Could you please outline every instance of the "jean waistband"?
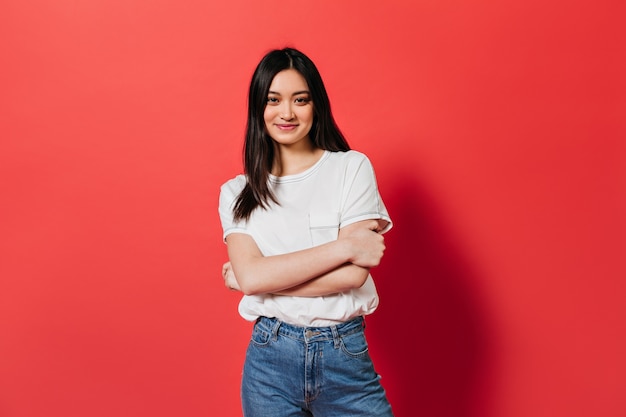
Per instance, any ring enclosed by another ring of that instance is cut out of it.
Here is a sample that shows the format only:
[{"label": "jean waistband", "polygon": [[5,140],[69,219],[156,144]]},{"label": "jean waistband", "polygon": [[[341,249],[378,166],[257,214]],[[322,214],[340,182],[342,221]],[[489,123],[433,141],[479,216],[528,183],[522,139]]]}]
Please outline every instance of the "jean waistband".
[{"label": "jean waistband", "polygon": [[275,318],[270,318],[262,316],[258,318],[255,325],[263,328],[274,337],[278,335],[285,336],[298,340],[309,342],[332,340],[338,341],[339,337],[363,331],[365,324],[364,318],[361,316],[356,317],[348,321],[335,325],[324,327],[305,327],[289,324]]}]

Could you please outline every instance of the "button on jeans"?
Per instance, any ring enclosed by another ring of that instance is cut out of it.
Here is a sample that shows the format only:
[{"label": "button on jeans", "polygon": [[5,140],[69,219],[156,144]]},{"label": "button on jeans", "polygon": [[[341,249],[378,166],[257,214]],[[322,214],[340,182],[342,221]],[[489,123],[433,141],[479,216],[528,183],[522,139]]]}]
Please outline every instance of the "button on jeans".
[{"label": "button on jeans", "polygon": [[290,325],[276,319],[260,317],[255,324],[246,355],[243,373],[241,392],[244,417],[367,417],[394,417],[380,381],[380,377],[374,370],[364,333],[365,324],[363,318],[359,317],[335,326],[325,327],[302,327]]}]

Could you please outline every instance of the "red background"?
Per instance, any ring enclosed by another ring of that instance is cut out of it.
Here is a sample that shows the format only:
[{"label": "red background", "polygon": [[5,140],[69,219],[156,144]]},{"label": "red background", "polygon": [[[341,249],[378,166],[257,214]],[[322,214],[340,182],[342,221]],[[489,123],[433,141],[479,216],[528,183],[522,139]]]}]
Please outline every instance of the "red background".
[{"label": "red background", "polygon": [[622,27],[626,13],[623,1],[468,1],[434,0],[382,2],[349,0],[229,2],[154,0],[5,0],[0,7],[0,195],[0,416],[9,417],[239,416],[238,381],[250,327],[236,312],[239,295],[224,289],[219,270],[226,258],[217,211],[218,185],[240,172],[247,84],[256,63],[268,49],[290,45],[301,49],[316,62],[326,82],[336,119],[353,147],[368,154],[376,167],[381,192],[395,223],[384,262],[374,273],[383,303],[367,323],[371,351],[397,416],[496,417],[620,417],[626,415],[626,246],[625,203],[626,171],[626,38]]}]

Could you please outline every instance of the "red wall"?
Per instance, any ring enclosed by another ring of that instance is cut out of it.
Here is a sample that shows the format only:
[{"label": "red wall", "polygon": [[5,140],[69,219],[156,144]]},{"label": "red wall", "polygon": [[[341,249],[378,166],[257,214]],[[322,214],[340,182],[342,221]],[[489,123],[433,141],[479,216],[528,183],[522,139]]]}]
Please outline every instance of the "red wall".
[{"label": "red wall", "polygon": [[371,351],[398,417],[430,416],[459,417],[620,417],[626,415],[626,306],[626,201],[626,64],[623,1],[398,1],[394,2],[330,1],[66,0],[7,0],[0,5],[0,416],[9,417],[239,416],[238,383],[250,326],[236,314],[238,295],[223,288],[219,268],[226,258],[217,211],[218,185],[239,172],[247,84],[256,63],[269,48],[294,45],[312,57],[325,78],[336,118],[353,147],[370,155],[396,228],[387,235],[388,252],[375,274],[383,302],[368,322]]}]

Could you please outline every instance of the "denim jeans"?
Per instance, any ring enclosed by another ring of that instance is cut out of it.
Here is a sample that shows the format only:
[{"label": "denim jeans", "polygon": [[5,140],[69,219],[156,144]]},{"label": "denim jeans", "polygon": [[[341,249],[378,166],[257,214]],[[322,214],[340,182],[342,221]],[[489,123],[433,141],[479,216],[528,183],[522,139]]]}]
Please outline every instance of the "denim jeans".
[{"label": "denim jeans", "polygon": [[365,323],[363,318],[359,317],[335,326],[325,327],[302,327],[290,325],[275,319],[260,317],[255,324],[246,355],[243,373],[241,391],[243,413],[245,417],[349,417],[353,416],[394,417],[380,381],[380,377],[374,370],[364,333]]}]

